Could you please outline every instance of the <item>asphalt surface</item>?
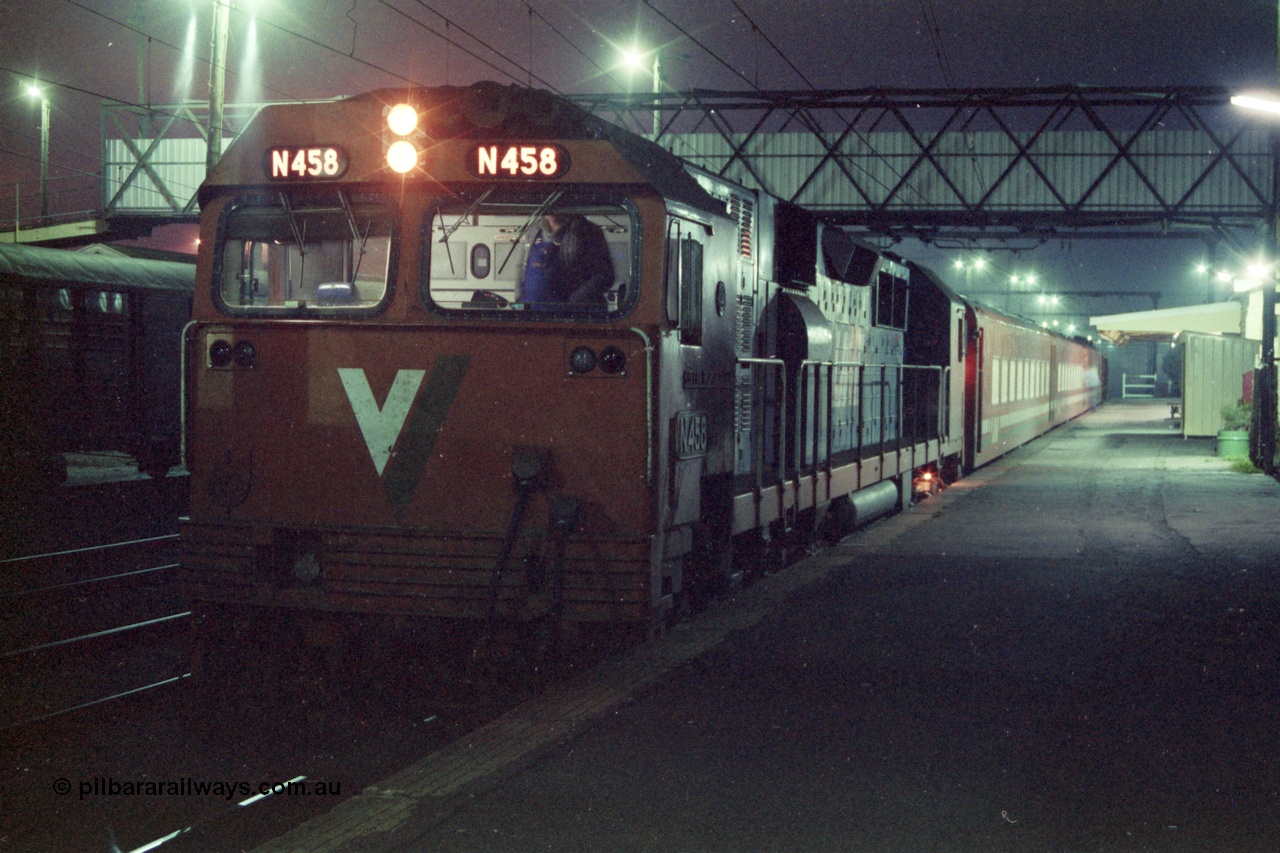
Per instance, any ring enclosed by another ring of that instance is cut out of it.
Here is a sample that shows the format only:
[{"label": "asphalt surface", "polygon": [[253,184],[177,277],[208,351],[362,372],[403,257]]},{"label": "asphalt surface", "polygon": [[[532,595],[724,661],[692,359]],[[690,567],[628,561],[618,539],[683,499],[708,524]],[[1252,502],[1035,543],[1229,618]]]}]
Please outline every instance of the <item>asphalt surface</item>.
[{"label": "asphalt surface", "polygon": [[487,753],[482,732],[449,754],[455,768],[486,755],[484,768],[455,773],[450,785],[418,785],[446,760],[432,755],[345,805],[348,820],[314,821],[265,846],[266,850],[1280,851],[1280,483],[1263,476],[1234,473],[1208,440],[1182,440],[1163,406],[1110,405],[1067,425],[934,497],[708,610],[637,657],[652,663],[650,676],[611,679],[607,671],[577,689],[609,697],[572,713],[548,697],[489,733],[499,743],[519,729],[528,745]]}]

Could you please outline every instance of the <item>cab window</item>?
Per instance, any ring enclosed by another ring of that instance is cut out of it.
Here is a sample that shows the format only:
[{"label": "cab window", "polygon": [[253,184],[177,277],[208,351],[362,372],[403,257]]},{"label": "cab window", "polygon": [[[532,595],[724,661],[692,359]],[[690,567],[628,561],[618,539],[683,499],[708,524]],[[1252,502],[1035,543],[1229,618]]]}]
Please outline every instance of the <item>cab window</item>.
[{"label": "cab window", "polygon": [[396,211],[388,199],[345,192],[291,197],[287,194],[244,200],[225,213],[220,225],[214,272],[215,300],[231,314],[320,314],[369,313],[379,309],[387,296],[394,263]]},{"label": "cab window", "polygon": [[420,288],[424,302],[438,311],[482,314],[501,319],[603,318],[621,315],[636,302],[638,220],[633,205],[622,197],[564,193],[481,190],[475,193],[442,201],[428,216],[422,232],[422,277]]}]

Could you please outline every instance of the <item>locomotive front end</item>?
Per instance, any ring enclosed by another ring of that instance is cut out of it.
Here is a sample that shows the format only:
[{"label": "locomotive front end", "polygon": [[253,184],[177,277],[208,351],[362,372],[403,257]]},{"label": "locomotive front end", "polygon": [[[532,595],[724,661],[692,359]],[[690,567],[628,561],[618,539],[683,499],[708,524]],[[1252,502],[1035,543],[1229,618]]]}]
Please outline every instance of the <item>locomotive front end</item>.
[{"label": "locomotive front end", "polygon": [[341,623],[367,634],[388,625],[453,644],[456,655],[516,625],[547,627],[558,636],[590,633],[590,625],[643,631],[663,608],[661,584],[652,578],[654,518],[651,332],[661,297],[642,288],[646,269],[663,259],[644,256],[642,231],[662,232],[662,201],[605,142],[551,126],[537,110],[513,111],[503,123],[475,124],[489,103],[464,90],[433,91],[399,107],[386,92],[325,104],[272,107],[231,147],[202,190],[202,241],[194,323],[186,339],[186,455],[192,478],[191,512],[182,529],[183,564],[209,655],[232,633],[289,631],[310,639]]}]

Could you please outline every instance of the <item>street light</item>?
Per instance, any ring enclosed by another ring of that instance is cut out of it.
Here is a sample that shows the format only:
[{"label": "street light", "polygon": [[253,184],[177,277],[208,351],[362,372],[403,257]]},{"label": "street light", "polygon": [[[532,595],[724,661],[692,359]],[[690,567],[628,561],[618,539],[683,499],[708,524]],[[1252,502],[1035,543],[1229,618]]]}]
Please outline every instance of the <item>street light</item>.
[{"label": "street light", "polygon": [[[654,103],[653,118],[653,137],[655,141],[660,131],[660,114],[657,97],[661,92],[659,52],[655,49],[652,53],[652,68]],[[646,54],[638,48],[632,47],[623,51],[623,62],[626,66],[634,71],[647,71]]]},{"label": "street light", "polygon": [[[1255,462],[1268,474],[1275,474],[1277,390],[1275,348],[1277,328],[1275,313],[1276,303],[1276,279],[1269,276],[1268,283],[1262,289],[1262,337],[1260,381],[1256,382],[1254,390],[1256,421],[1258,428],[1254,444],[1257,451]],[[1274,248],[1280,241],[1280,137],[1273,126],[1271,133],[1272,157],[1271,241]],[[1235,105],[1269,114],[1280,114],[1280,101],[1271,95],[1242,93],[1231,97],[1231,102]]]},{"label": "street light", "polygon": [[27,91],[28,95],[39,99],[41,106],[41,142],[40,165],[40,192],[41,218],[48,217],[48,190],[50,103],[42,88],[36,83],[28,84]]},{"label": "street light", "polygon": [[1233,105],[1275,114],[1280,114],[1280,100],[1265,94],[1242,94],[1231,96],[1230,101]]},{"label": "street light", "polygon": [[229,34],[230,0],[214,0],[214,21],[211,42],[210,76],[209,83],[210,95],[207,133],[206,172],[211,171],[221,157],[222,146],[227,45]]}]

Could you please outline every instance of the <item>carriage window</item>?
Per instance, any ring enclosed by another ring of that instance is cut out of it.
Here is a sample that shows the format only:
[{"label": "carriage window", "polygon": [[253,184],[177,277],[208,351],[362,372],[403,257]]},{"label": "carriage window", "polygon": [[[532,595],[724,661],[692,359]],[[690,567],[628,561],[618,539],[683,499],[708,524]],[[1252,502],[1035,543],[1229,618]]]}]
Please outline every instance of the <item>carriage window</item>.
[{"label": "carriage window", "polygon": [[613,317],[629,309],[637,299],[635,270],[637,219],[633,205],[623,199],[569,194],[557,189],[549,192],[482,191],[467,197],[449,198],[433,211],[422,235],[422,278],[420,286],[423,301],[440,310],[479,313],[502,318]]},{"label": "carriage window", "polygon": [[221,222],[215,273],[215,295],[223,307],[232,313],[346,313],[377,308],[387,295],[393,260],[395,209],[384,199],[341,191],[332,194],[292,197],[285,194],[250,200],[231,209]]}]

